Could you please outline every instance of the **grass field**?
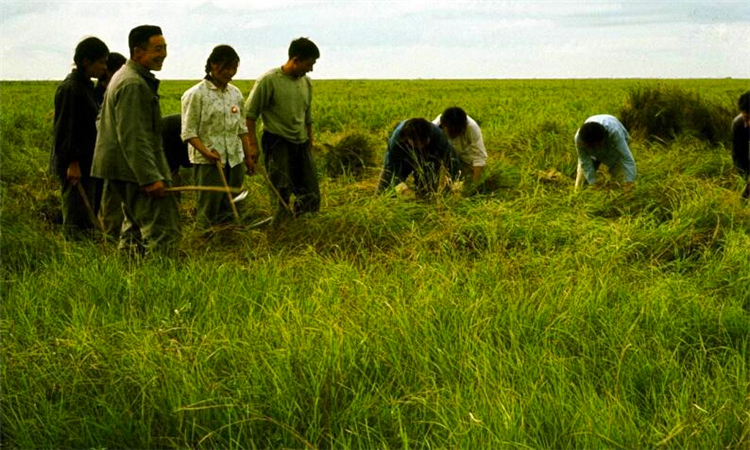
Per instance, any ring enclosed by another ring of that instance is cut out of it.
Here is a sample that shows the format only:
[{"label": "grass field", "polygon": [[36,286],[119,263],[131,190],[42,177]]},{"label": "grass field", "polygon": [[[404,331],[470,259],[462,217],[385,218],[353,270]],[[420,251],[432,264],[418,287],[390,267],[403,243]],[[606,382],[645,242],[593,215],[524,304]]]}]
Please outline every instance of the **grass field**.
[{"label": "grass field", "polygon": [[[631,80],[315,81],[316,140],[322,145],[355,130],[376,142],[379,159],[394,123],[409,117],[435,118],[446,106],[460,105],[482,126],[494,187],[476,195],[445,195],[431,200],[374,195],[377,167],[362,179],[321,177],[322,211],[277,230],[248,226],[272,212],[270,196],[259,177],[245,179],[252,196],[239,223],[207,236],[194,232],[190,195],[183,197],[184,235],[179,258],[138,261],[118,255],[113,245],[62,239],[58,186],[47,172],[55,82],[0,82],[1,293],[0,314],[1,448],[619,448],[750,449],[750,205],[739,198],[743,181],[734,171],[729,147],[684,134],[667,141],[636,138],[631,146],[640,176],[629,194],[612,185],[575,192],[575,130],[588,115],[619,112],[633,89],[662,85],[684,89],[731,111],[749,80]],[[162,113],[178,113],[181,93],[195,82],[165,81],[162,85]],[[246,96],[253,82],[239,80],[238,85]]]}]

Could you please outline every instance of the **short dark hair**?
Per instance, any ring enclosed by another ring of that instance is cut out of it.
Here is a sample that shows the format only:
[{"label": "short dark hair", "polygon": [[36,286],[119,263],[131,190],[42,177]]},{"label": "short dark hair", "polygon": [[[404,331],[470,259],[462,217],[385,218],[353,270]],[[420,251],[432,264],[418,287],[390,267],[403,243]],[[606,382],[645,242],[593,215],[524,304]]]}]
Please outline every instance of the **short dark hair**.
[{"label": "short dark hair", "polygon": [[739,110],[743,112],[750,113],[750,91],[748,91],[739,96],[738,105]]},{"label": "short dark hair", "polygon": [[580,128],[578,132],[579,139],[586,144],[594,144],[602,141],[606,138],[607,134],[605,127],[601,124],[597,122],[585,122]]},{"label": "short dark hair", "polygon": [[108,54],[107,65],[107,70],[111,72],[115,72],[121,68],[126,62],[126,58],[121,54],[117,52],[112,52]]},{"label": "short dark hair", "polygon": [[132,29],[129,34],[128,42],[131,59],[134,55],[134,48],[138,47],[144,49],[145,49],[152,36],[159,36],[163,34],[160,27],[152,25],[142,25]]},{"label": "short dark hair", "polygon": [[466,130],[467,126],[467,115],[465,111],[459,107],[448,107],[442,114],[440,120],[440,124],[445,127],[460,134]]},{"label": "short dark hair", "polygon": [[296,57],[300,60],[318,59],[321,56],[318,48],[310,39],[303,37],[297,39],[292,41],[288,50],[288,56],[290,60]]},{"label": "short dark hair", "polygon": [[212,64],[217,64],[222,68],[229,64],[239,63],[240,59],[235,50],[230,45],[217,45],[212,51],[207,60],[205,68],[206,77],[208,77],[212,69]]},{"label": "short dark hair", "polygon": [[82,67],[84,59],[87,59],[92,62],[108,56],[109,52],[108,48],[104,42],[95,37],[88,37],[79,42],[75,49],[74,60],[76,67],[80,70]]},{"label": "short dark hair", "polygon": [[432,123],[423,118],[413,118],[406,120],[399,134],[398,145],[405,147],[410,147],[414,142],[424,143],[429,139],[432,125]]}]

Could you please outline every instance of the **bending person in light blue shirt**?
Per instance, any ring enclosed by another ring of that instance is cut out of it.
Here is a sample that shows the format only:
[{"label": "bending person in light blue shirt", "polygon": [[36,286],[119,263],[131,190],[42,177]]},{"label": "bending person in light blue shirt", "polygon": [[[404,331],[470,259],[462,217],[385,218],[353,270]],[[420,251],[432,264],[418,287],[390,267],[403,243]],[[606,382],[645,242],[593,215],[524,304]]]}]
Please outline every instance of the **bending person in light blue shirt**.
[{"label": "bending person in light blue shirt", "polygon": [[630,138],[626,129],[616,118],[610,115],[603,114],[589,117],[579,129],[575,136],[575,143],[578,156],[578,168],[575,186],[578,188],[582,182],[584,176],[589,184],[594,184],[597,180],[597,170],[602,163],[607,166],[612,177],[625,183],[627,188],[635,182],[636,174],[636,168],[634,159],[628,145]]}]

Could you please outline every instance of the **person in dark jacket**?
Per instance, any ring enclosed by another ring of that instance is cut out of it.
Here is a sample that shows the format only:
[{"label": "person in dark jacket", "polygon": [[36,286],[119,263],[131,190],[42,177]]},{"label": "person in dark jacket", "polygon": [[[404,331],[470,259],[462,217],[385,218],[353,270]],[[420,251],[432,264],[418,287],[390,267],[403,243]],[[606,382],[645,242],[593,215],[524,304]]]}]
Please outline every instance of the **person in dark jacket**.
[{"label": "person in dark jacket", "polygon": [[412,118],[399,123],[390,137],[377,190],[380,192],[406,181],[409,176],[413,174],[416,193],[420,195],[437,192],[439,186],[441,166],[445,168],[452,181],[458,181],[460,174],[461,163],[453,148],[439,127],[423,118]]},{"label": "person in dark jacket", "polygon": [[53,135],[53,145],[50,162],[50,169],[60,179],[62,186],[63,231],[68,237],[75,237],[94,228],[95,204],[97,185],[90,176],[90,172],[97,135],[96,121],[99,108],[99,104],[95,96],[92,78],[97,78],[105,72],[109,50],[105,43],[96,37],[90,37],[81,41],[76,47],[74,57],[75,68],[56,89]]},{"label": "person in dark jacket", "polygon": [[739,172],[746,180],[746,185],[742,195],[743,198],[750,199],[750,91],[747,91],[738,98],[738,108],[741,112],[734,120],[732,124],[733,144],[733,151],[732,155],[735,166]]}]

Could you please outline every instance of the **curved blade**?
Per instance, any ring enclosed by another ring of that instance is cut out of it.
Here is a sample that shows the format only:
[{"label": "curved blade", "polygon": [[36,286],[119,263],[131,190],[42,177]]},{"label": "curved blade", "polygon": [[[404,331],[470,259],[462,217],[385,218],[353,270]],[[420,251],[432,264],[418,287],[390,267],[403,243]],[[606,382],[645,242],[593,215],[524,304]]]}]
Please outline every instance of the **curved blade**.
[{"label": "curved blade", "polygon": [[249,191],[247,190],[243,190],[242,192],[233,198],[233,201],[236,203],[242,201],[248,197]]}]

